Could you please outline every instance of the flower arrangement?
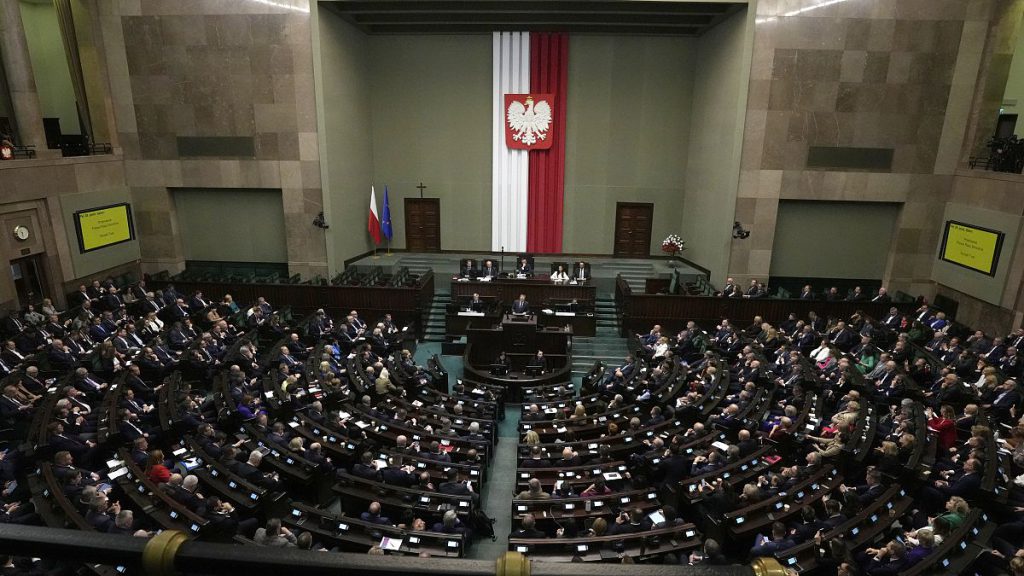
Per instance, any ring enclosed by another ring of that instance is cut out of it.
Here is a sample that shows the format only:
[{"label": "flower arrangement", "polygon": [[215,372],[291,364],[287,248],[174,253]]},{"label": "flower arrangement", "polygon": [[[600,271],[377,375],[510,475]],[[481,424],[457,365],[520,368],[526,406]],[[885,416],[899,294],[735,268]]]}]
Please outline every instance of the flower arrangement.
[{"label": "flower arrangement", "polygon": [[682,240],[681,237],[675,234],[672,234],[664,239],[661,245],[661,250],[674,256],[677,253],[685,250],[685,241]]}]

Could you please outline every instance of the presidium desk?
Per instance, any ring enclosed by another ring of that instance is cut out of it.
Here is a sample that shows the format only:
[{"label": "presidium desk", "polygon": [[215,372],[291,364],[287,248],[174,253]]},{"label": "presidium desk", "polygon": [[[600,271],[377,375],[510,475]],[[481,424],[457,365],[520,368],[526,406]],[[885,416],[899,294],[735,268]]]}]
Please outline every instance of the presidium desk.
[{"label": "presidium desk", "polygon": [[[452,304],[446,315],[446,334],[450,337],[467,335],[469,327],[482,328],[496,326],[501,320],[503,315],[520,294],[525,294],[532,313],[536,315],[539,326],[543,328],[571,328],[571,333],[578,336],[594,336],[596,331],[595,307],[596,299],[596,287],[590,282],[579,284],[556,284],[550,281],[548,275],[524,279],[506,278],[495,278],[489,281],[452,279],[450,291]],[[488,304],[483,312],[464,311],[462,304],[470,299],[475,292]]]}]

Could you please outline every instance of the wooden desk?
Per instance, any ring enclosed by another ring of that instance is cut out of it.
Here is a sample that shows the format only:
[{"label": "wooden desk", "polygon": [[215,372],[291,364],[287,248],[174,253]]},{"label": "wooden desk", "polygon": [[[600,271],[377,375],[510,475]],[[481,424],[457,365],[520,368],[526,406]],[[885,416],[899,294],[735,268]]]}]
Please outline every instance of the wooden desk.
[{"label": "wooden desk", "polygon": [[494,279],[486,282],[477,280],[463,281],[452,280],[451,285],[451,296],[453,301],[460,297],[465,297],[477,293],[484,297],[496,297],[505,305],[509,305],[521,294],[525,294],[532,311],[538,312],[544,303],[550,300],[568,300],[575,299],[585,309],[592,309],[596,298],[596,288],[592,283],[576,284],[555,284],[550,281],[548,275],[525,279]]},{"label": "wooden desk", "polygon": [[274,306],[289,304],[297,317],[322,308],[334,318],[336,324],[342,322],[349,311],[355,309],[359,311],[360,317],[369,322],[374,322],[385,314],[390,313],[397,324],[412,325],[417,335],[422,338],[424,331],[422,319],[433,298],[435,278],[431,270],[419,277],[416,287],[343,286],[304,284],[280,284],[167,280],[151,280],[148,285],[151,289],[162,289],[172,283],[180,293],[190,295],[198,289],[214,300],[229,292],[240,306],[248,306],[255,302],[258,297],[263,296]]},{"label": "wooden desk", "polygon": [[634,292],[620,275],[616,284],[616,301],[622,314],[621,335],[628,336],[632,333],[647,333],[655,323],[663,326],[663,333],[673,333],[684,328],[687,321],[692,320],[705,327],[713,326],[723,318],[729,319],[738,325],[747,325],[756,314],[774,325],[785,320],[791,312],[802,319],[807,317],[809,311],[815,311],[820,318],[847,319],[857,311],[875,318],[885,318],[890,308],[895,307],[903,313],[911,312],[915,307],[913,303],[885,303],[836,301],[766,298],[728,298],[705,296],[642,294]]}]

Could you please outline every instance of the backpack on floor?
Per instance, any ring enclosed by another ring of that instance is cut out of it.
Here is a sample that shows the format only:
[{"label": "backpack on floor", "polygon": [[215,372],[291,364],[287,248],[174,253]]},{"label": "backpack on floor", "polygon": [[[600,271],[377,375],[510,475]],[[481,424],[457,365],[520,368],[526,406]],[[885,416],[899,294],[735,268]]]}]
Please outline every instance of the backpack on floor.
[{"label": "backpack on floor", "polygon": [[496,541],[496,537],[493,526],[496,520],[491,518],[482,510],[478,508],[470,513],[468,517],[468,524],[473,534],[483,537],[489,537],[492,541]]}]

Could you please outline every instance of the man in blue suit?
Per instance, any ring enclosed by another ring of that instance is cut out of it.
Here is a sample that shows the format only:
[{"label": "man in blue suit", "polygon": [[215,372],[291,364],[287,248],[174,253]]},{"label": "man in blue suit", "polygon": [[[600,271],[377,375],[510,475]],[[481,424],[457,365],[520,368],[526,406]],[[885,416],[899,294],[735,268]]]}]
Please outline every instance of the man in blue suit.
[{"label": "man in blue suit", "polygon": [[512,312],[515,314],[525,314],[529,313],[529,305],[526,299],[525,294],[520,294],[519,298],[513,302],[512,307]]}]

